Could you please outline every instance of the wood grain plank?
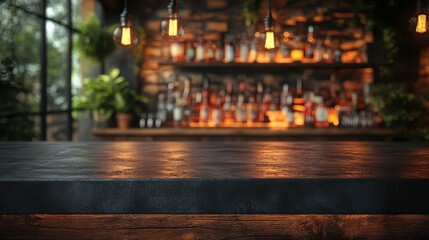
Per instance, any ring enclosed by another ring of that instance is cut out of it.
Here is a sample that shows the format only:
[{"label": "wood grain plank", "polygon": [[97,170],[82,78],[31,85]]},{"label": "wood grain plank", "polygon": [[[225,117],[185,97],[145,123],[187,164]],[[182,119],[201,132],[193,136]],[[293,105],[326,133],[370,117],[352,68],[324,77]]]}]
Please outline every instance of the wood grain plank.
[{"label": "wood grain plank", "polygon": [[206,239],[340,239],[429,239],[429,215],[204,215],[168,215],[162,214],[144,215],[37,215],[0,215],[0,239],[7,239]]}]

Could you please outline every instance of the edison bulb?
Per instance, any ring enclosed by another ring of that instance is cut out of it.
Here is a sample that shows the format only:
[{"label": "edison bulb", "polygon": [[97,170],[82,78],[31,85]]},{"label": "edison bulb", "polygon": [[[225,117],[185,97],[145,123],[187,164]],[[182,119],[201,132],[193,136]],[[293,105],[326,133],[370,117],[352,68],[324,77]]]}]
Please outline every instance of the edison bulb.
[{"label": "edison bulb", "polygon": [[425,33],[427,30],[427,18],[426,14],[418,14],[417,18],[417,22],[415,31],[419,33]]},{"label": "edison bulb", "polygon": [[261,36],[261,49],[262,49],[267,52],[274,52],[277,50],[278,46],[278,44],[275,33],[271,30],[268,30],[259,36]]},{"label": "edison bulb", "polygon": [[266,31],[265,43],[264,45],[265,49],[270,50],[276,49],[275,48],[275,42],[274,33],[271,31],[267,32]]},{"label": "edison bulb", "polygon": [[170,38],[175,38],[183,36],[184,32],[184,28],[182,26],[180,21],[176,18],[169,18],[167,19],[166,19],[161,22],[161,30],[162,36]]},{"label": "edison bulb", "polygon": [[113,32],[113,37],[115,42],[118,46],[127,47],[132,47],[138,44],[139,40],[139,35],[137,31],[131,26],[121,26],[116,28],[115,28]]}]

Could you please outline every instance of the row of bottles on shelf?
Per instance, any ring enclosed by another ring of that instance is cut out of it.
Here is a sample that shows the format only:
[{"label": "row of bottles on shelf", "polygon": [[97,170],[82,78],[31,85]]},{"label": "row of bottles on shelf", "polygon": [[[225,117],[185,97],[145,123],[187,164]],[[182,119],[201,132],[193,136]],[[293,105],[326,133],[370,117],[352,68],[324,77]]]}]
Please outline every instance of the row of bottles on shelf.
[{"label": "row of bottles on shelf", "polygon": [[332,126],[347,127],[373,127],[378,121],[369,104],[369,84],[365,85],[363,91],[354,91],[350,93],[343,92],[339,93],[333,89],[327,94],[319,92],[303,91],[302,80],[297,80],[295,90],[288,84],[284,84],[281,92],[273,92],[270,87],[264,87],[262,82],[258,82],[256,86],[250,86],[244,81],[240,81],[235,89],[232,82],[227,82],[223,90],[215,91],[211,88],[209,79],[205,77],[202,89],[196,92],[192,92],[190,80],[185,80],[183,89],[177,81],[168,84],[168,92],[158,94],[157,109],[156,113],[143,114],[140,123],[140,127],[262,127],[328,127]]},{"label": "row of bottles on shelf", "polygon": [[241,63],[252,63],[256,62],[263,63],[271,62],[284,63],[296,62],[309,63],[343,63],[341,62],[367,63],[368,59],[365,46],[356,53],[352,59],[344,55],[341,46],[341,41],[338,39],[332,39],[331,35],[327,35],[324,39],[316,39],[314,36],[314,28],[309,26],[307,38],[302,41],[300,36],[293,36],[288,32],[284,32],[281,39],[277,44],[278,48],[274,51],[266,52],[261,45],[261,35],[265,33],[256,32],[253,39],[249,39],[244,32],[239,42],[231,38],[215,41],[205,41],[201,38],[197,41],[172,42],[170,46],[170,54],[173,62],[215,62],[232,63],[236,62]]}]

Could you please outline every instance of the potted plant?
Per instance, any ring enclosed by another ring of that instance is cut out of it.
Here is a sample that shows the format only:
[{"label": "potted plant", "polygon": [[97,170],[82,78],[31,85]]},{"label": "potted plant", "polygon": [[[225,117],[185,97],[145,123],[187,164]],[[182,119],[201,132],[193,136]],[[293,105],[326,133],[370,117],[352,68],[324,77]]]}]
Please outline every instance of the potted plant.
[{"label": "potted plant", "polygon": [[86,110],[91,111],[96,127],[107,127],[107,121],[111,118],[114,113],[138,113],[143,104],[148,100],[145,96],[138,95],[128,82],[121,76],[119,69],[115,68],[110,70],[107,74],[102,74],[94,78],[88,78],[84,79],[81,95],[75,96],[73,99],[73,108],[76,110]]},{"label": "potted plant", "polygon": [[144,96],[138,95],[134,89],[133,89],[129,83],[122,78],[117,84],[117,90],[114,95],[114,104],[116,116],[117,124],[120,129],[129,128],[131,124],[134,114],[139,114],[142,108],[144,103],[147,102],[147,98]]}]

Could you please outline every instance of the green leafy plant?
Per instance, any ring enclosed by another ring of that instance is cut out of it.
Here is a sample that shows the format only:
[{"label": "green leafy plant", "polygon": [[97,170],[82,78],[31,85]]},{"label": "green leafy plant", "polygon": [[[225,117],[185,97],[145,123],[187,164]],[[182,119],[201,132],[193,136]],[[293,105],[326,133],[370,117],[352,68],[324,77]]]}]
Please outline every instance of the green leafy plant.
[{"label": "green leafy plant", "polygon": [[104,61],[116,48],[112,37],[112,33],[107,30],[109,29],[103,29],[98,18],[97,18],[95,14],[91,14],[86,21],[82,23],[79,27],[80,34],[76,44],[77,49],[87,58],[91,60],[99,62],[101,65],[101,70],[103,74],[105,71]]},{"label": "green leafy plant", "polygon": [[20,97],[23,94],[28,91],[24,86],[14,79],[13,68],[14,70],[14,62],[9,58],[1,59],[0,70],[0,94],[2,97],[2,101],[0,101],[0,141],[18,141],[31,140],[35,137],[34,124],[33,120],[24,112],[28,112],[29,106],[22,101]]},{"label": "green leafy plant", "polygon": [[140,95],[136,93],[136,92],[130,85],[127,81],[123,80],[117,85],[118,88],[114,95],[115,102],[114,103],[115,112],[118,113],[125,113],[140,114],[142,108],[144,103],[148,102],[148,98],[145,96]]},{"label": "green leafy plant", "polygon": [[245,0],[243,4],[243,13],[245,20],[245,26],[248,27],[252,26],[257,24],[259,20],[260,13],[262,1],[260,0]]},{"label": "green leafy plant", "polygon": [[373,93],[372,103],[375,108],[378,109],[381,116],[386,126],[399,129],[403,140],[429,140],[428,112],[425,106],[425,103],[428,98],[424,93],[419,93],[414,89],[409,87],[404,83],[388,83],[386,84],[378,84],[374,86]]},{"label": "green leafy plant", "polygon": [[120,74],[119,69],[113,68],[106,74],[102,74],[95,78],[88,78],[84,79],[81,95],[75,96],[73,100],[73,106],[75,110],[87,110],[92,112],[96,119],[107,121],[115,113],[125,113],[125,112],[138,114],[144,103],[148,101],[148,97],[137,94],[128,81],[125,80]]}]

